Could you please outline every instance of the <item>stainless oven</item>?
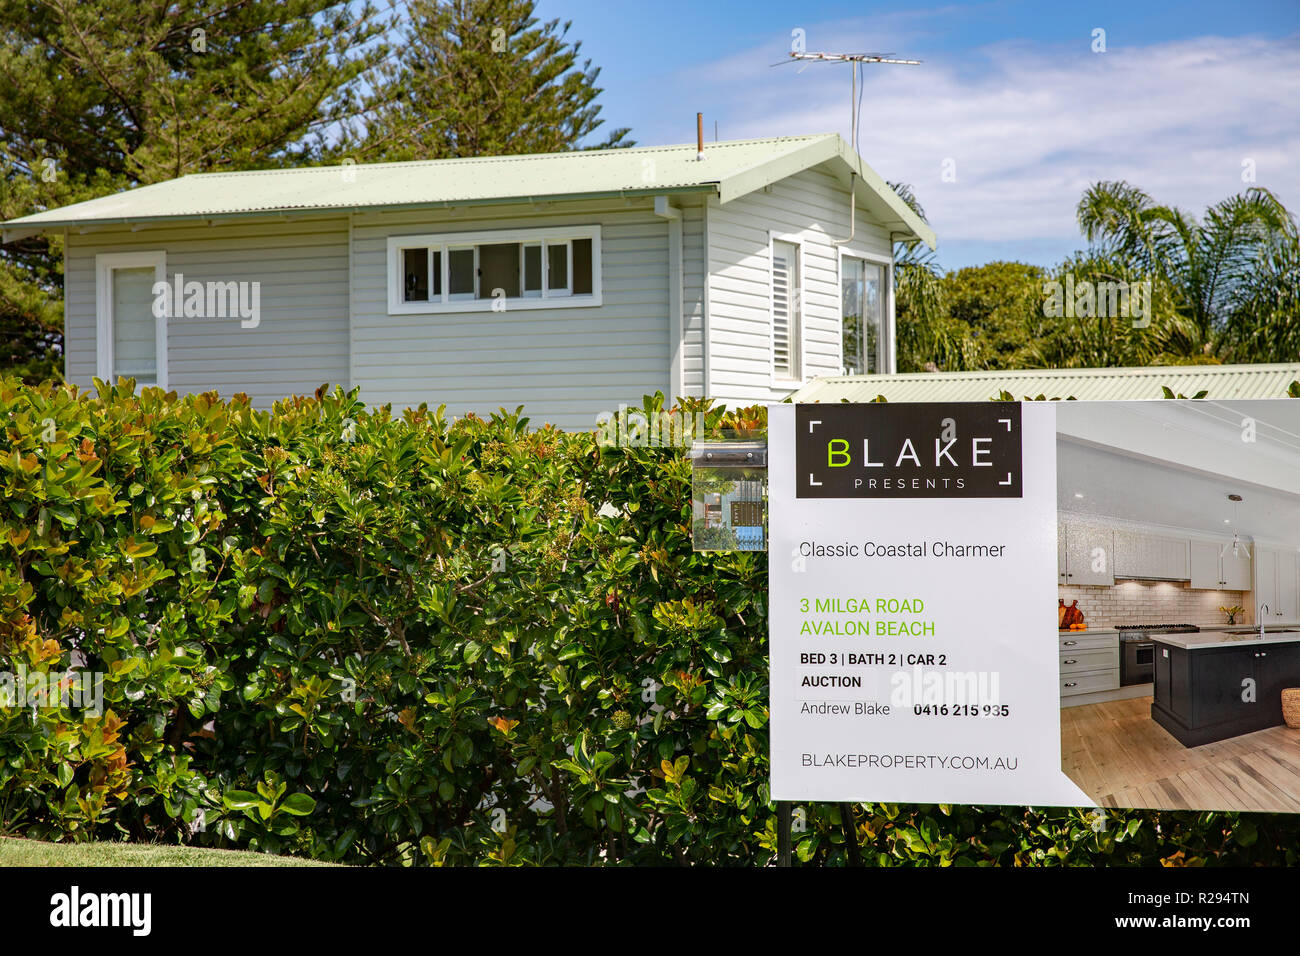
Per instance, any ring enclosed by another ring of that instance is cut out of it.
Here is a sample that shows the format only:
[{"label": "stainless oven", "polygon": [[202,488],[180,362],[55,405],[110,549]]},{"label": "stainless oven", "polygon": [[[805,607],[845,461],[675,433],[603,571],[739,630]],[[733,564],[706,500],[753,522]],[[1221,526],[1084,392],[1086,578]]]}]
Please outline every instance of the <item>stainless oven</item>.
[{"label": "stainless oven", "polygon": [[1141,635],[1121,635],[1120,685],[1125,686],[1152,682],[1154,677],[1154,644],[1145,633]]},{"label": "stainless oven", "polygon": [[1152,683],[1154,678],[1155,645],[1152,639],[1153,633],[1195,633],[1200,629],[1193,625],[1122,625],[1117,628],[1120,633],[1120,686]]}]

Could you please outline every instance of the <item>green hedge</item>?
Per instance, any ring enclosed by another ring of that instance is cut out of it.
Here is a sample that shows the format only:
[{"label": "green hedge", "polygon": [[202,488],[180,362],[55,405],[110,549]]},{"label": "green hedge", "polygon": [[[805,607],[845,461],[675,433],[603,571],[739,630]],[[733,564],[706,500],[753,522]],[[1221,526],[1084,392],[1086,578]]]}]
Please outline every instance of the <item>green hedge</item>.
[{"label": "green hedge", "polygon": [[[291,853],[357,864],[771,864],[776,846],[775,811],[767,796],[766,555],[694,553],[690,547],[689,463],[668,449],[598,449],[594,437],[533,428],[520,413],[447,421],[442,409],[370,410],[342,390],[284,401],[268,413],[209,394],[181,398],[124,384],[91,392],[0,380],[0,672],[49,675],[75,666],[104,674],[102,714],[74,706],[0,706],[0,832],[56,840],[123,838]],[[1051,865],[1295,862],[1297,817],[1210,813],[1116,812],[1099,831],[1084,810],[858,805],[852,816],[866,863]],[[810,805],[795,844],[799,861],[841,865],[847,857],[839,805]],[[706,410],[707,428],[756,426],[757,411]]]}]

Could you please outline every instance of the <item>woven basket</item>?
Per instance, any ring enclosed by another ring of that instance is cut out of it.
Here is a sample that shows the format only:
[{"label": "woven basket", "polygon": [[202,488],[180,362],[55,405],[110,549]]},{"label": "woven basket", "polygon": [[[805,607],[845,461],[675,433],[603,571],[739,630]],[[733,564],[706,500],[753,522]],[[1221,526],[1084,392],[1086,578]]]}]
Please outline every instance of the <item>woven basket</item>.
[{"label": "woven basket", "polygon": [[1289,728],[1300,729],[1300,688],[1286,688],[1281,691],[1282,710],[1285,723]]}]

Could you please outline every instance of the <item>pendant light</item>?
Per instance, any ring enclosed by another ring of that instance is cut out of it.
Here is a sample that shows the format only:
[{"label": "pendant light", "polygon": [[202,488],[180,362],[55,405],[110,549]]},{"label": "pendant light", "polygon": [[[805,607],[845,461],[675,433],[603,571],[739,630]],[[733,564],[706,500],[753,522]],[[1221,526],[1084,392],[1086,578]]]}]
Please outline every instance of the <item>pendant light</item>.
[{"label": "pendant light", "polygon": [[1233,502],[1234,512],[1233,522],[1234,526],[1234,534],[1232,542],[1221,549],[1220,557],[1225,557],[1230,550],[1234,558],[1244,557],[1249,560],[1251,556],[1249,549],[1240,539],[1237,526],[1238,510],[1238,504],[1243,500],[1242,496],[1235,494],[1228,494],[1228,499]]}]

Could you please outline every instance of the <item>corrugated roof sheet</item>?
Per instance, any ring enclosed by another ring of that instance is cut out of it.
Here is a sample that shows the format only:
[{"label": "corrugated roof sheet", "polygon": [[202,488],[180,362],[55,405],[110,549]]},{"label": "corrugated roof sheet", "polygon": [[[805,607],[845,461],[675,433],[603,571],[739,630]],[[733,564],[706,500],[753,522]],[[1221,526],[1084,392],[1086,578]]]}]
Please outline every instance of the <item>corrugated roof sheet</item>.
[{"label": "corrugated roof sheet", "polygon": [[793,400],[798,403],[829,402],[868,402],[882,394],[889,402],[984,401],[1006,390],[1019,399],[1043,395],[1049,398],[1088,400],[1134,400],[1163,398],[1162,386],[1189,397],[1204,389],[1215,400],[1234,399],[1285,398],[1289,384],[1300,379],[1300,363],[1283,364],[1177,366],[1017,370],[827,377],[814,380],[794,393]]},{"label": "corrugated roof sheet", "polygon": [[888,227],[918,236],[933,247],[935,236],[837,134],[813,135],[705,143],[703,160],[697,158],[696,144],[424,161],[195,174],[27,216],[2,224],[16,234],[50,228],[190,218],[212,218],[256,214],[447,205],[709,190],[729,199],[804,168],[838,158],[845,175],[854,170],[870,188],[872,207]]}]

